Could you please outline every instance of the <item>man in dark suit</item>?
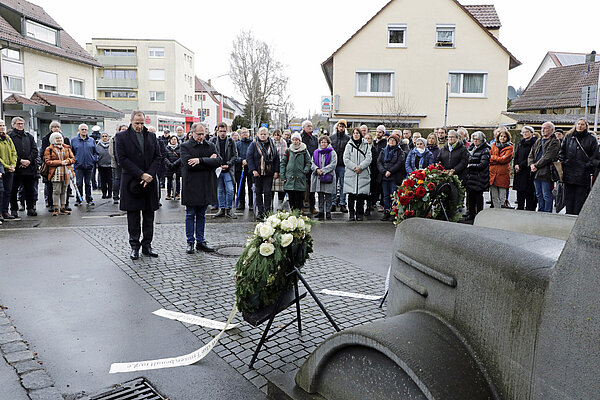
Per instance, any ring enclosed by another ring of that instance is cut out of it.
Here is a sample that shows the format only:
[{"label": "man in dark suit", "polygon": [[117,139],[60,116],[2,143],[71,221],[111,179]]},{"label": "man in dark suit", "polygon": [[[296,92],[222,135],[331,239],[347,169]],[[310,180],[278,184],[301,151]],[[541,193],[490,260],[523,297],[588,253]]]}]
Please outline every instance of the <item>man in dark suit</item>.
[{"label": "man in dark suit", "polygon": [[[139,258],[140,244],[143,254],[153,257],[159,256],[152,248],[154,213],[158,208],[158,191],[155,178],[161,162],[161,153],[155,133],[150,133],[144,125],[145,115],[142,111],[133,111],[131,117],[131,123],[128,129],[117,134],[115,138],[115,148],[118,164],[122,168],[120,209],[127,212],[129,239],[131,250],[130,257],[134,260]],[[143,238],[140,243],[140,235],[143,230]]]}]

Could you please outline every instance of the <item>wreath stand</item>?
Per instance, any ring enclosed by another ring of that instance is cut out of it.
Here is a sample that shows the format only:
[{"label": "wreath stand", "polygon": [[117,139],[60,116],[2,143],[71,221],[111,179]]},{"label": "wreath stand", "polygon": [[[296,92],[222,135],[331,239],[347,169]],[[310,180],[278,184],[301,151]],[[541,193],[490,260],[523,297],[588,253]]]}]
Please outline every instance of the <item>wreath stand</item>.
[{"label": "wreath stand", "polygon": [[[266,321],[268,321],[264,331],[251,359],[248,367],[252,369],[260,351],[265,342],[275,336],[287,327],[297,321],[299,334],[302,334],[300,307],[300,300],[306,296],[306,291],[299,292],[298,281],[299,279],[337,332],[340,332],[339,328],[304,278],[301,273],[299,268],[294,266],[292,271],[287,274],[287,276],[292,276],[293,286],[283,291],[275,304],[263,308],[252,313],[243,313],[243,319],[251,325],[256,327]],[[270,330],[276,315],[285,310],[293,304],[296,304],[296,317],[269,336],[269,330]]]},{"label": "wreath stand", "polygon": [[[440,200],[439,196],[442,192],[446,192],[449,196],[452,190],[452,187],[450,183],[447,182],[442,184],[435,189],[435,194],[431,195],[432,200],[431,204],[430,211],[437,205],[441,206],[446,222],[450,222],[444,203]],[[379,308],[383,308],[382,307],[388,295],[389,291],[388,289],[384,295],[380,303]]]}]

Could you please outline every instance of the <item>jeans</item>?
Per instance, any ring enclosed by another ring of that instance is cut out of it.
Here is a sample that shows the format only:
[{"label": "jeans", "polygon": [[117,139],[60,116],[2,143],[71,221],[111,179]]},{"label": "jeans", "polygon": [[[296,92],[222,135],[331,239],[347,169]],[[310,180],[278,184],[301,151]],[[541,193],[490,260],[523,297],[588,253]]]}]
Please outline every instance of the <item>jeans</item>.
[{"label": "jeans", "polygon": [[383,203],[385,211],[389,212],[391,209],[391,195],[396,191],[397,187],[395,181],[391,180],[382,180],[383,199]]},{"label": "jeans", "polygon": [[233,204],[234,196],[234,185],[233,180],[229,172],[222,172],[219,176],[217,183],[217,194],[219,206],[220,209],[231,209]]},{"label": "jeans", "polygon": [[553,204],[552,186],[552,182],[535,179],[534,182],[535,191],[538,202],[538,211],[543,212],[552,212]]},{"label": "jeans", "polygon": [[14,176],[14,172],[6,172],[2,175],[2,179],[4,188],[3,194],[0,198],[0,210],[3,214],[8,213]]},{"label": "jeans", "polygon": [[208,205],[201,206],[186,206],[186,213],[185,224],[187,243],[194,243],[195,240],[198,244],[205,241],[204,233],[205,231],[205,216],[207,209]]},{"label": "jeans", "polygon": [[338,204],[344,206],[346,205],[346,197],[344,193],[344,182],[345,170],[345,166],[336,166],[335,172],[336,174],[336,187],[339,183],[339,200],[334,196],[332,201],[332,205],[337,206]]},{"label": "jeans", "polygon": [[82,169],[75,169],[77,187],[81,196],[83,197],[83,188],[85,183],[85,190],[86,202],[90,203],[93,201],[92,194],[92,179],[93,169],[86,170]]},{"label": "jeans", "polygon": [[122,171],[121,167],[116,166],[118,167],[116,167],[112,169],[113,179],[113,200],[117,201],[121,198],[119,197],[120,193],[121,175]]}]

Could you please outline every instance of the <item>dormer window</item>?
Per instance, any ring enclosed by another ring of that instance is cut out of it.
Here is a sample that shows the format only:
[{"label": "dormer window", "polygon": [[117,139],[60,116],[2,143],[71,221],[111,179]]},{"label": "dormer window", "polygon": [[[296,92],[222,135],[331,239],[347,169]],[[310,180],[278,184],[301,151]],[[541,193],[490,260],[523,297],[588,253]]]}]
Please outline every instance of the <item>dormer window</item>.
[{"label": "dormer window", "polygon": [[451,25],[447,24],[443,25],[439,24],[436,27],[436,42],[435,47],[450,48],[455,47],[455,25]]},{"label": "dormer window", "polygon": [[407,24],[388,24],[388,40],[387,47],[406,47],[406,32]]},{"label": "dormer window", "polygon": [[26,20],[26,36],[52,45],[57,46],[57,32],[56,30],[29,20]]}]

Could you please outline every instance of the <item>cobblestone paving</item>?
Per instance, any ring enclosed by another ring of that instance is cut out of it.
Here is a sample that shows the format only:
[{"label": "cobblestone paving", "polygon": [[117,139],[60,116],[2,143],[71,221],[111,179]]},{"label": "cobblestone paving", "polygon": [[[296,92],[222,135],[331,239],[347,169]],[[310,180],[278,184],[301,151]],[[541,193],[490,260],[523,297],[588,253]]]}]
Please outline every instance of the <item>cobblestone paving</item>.
[{"label": "cobblestone paving", "polygon": [[[153,258],[141,256],[139,260],[130,260],[126,226],[118,226],[77,230],[108,257],[166,309],[187,313],[225,322],[235,300],[235,287],[233,273],[236,258],[214,254],[198,253],[189,256],[185,251],[184,224],[156,225],[153,246],[159,253],[161,257]],[[264,345],[254,366],[254,370],[249,369],[248,364],[265,326],[253,327],[244,321],[239,313],[233,320],[241,325],[225,333],[213,351],[266,394],[266,376],[291,371],[301,366],[311,352],[326,338],[336,332],[311,297],[307,296],[301,303],[303,335],[299,336],[296,323],[291,325]],[[317,294],[324,288],[367,294],[382,294],[384,283],[382,278],[339,259],[313,253],[303,269],[304,276]],[[384,317],[384,311],[378,307],[379,300],[364,300],[320,294],[319,297],[340,328],[344,329],[369,322]],[[206,224],[206,237],[212,247],[241,246],[255,225],[251,223]],[[194,325],[183,324],[199,338],[199,348],[219,332]],[[293,319],[295,315],[295,307],[290,307],[275,318],[273,331]]]}]

